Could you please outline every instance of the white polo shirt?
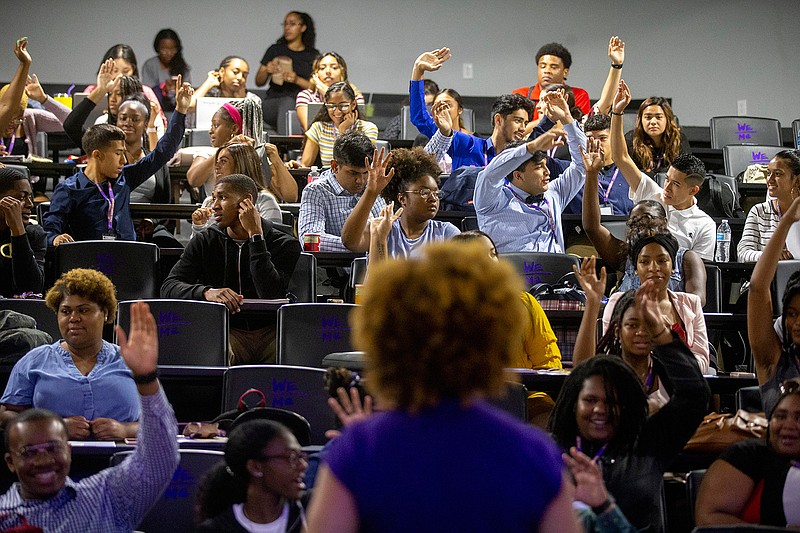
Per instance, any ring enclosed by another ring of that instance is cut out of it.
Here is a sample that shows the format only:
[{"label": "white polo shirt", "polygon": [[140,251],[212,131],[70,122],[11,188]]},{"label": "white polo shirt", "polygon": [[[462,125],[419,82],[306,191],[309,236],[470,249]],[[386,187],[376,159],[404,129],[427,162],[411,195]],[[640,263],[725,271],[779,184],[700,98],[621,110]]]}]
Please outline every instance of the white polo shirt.
[{"label": "white polo shirt", "polygon": [[714,261],[716,238],[716,226],[714,220],[698,207],[694,198],[692,206],[681,211],[665,204],[663,197],[663,189],[651,178],[642,171],[640,183],[636,191],[630,190],[629,196],[635,203],[645,200],[655,200],[662,204],[667,211],[668,227],[681,246],[694,251],[700,255],[703,260]]}]

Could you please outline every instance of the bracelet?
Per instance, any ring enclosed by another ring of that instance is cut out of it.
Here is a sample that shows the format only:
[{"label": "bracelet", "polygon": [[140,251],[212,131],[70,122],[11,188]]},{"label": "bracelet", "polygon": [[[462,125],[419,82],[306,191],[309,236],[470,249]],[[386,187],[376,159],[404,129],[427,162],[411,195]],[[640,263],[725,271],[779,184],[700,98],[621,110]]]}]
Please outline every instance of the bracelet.
[{"label": "bracelet", "polygon": [[149,384],[153,382],[158,378],[159,374],[158,369],[155,369],[154,371],[148,374],[139,376],[133,376],[133,381],[138,385]]},{"label": "bracelet", "polygon": [[611,111],[610,114],[610,115],[623,116],[624,114],[624,112],[619,112],[619,113]]},{"label": "bracelet", "polygon": [[617,64],[613,63],[611,63],[611,67],[614,69],[618,69],[618,70],[623,68],[623,64],[621,63]]},{"label": "bracelet", "polygon": [[615,501],[612,495],[609,493],[607,499],[601,504],[597,506],[593,506],[591,509],[596,515],[600,515],[608,511],[611,506],[614,505]]}]

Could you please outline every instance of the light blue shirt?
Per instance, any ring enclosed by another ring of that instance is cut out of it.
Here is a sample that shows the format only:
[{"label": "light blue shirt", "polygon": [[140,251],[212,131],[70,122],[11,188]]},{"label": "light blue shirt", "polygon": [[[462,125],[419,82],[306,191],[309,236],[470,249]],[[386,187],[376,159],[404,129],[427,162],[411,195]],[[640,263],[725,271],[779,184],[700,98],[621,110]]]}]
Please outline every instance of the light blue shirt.
[{"label": "light blue shirt", "polygon": [[437,220],[430,220],[422,234],[417,239],[409,239],[405,234],[401,227],[399,218],[393,224],[388,237],[388,242],[387,246],[390,256],[394,258],[407,258],[417,254],[419,250],[427,243],[435,241],[448,240],[461,232],[451,223]]},{"label": "light blue shirt", "polygon": [[586,136],[575,121],[564,126],[572,162],[558,178],[552,178],[544,195],[545,202],[531,206],[524,202],[528,194],[507,181],[506,177],[532,157],[525,145],[505,150],[495,157],[478,176],[474,196],[474,201],[479,227],[493,238],[499,252],[533,251],[563,253],[565,248],[561,217],[563,209],[584,186],[585,173],[580,150],[586,146]]},{"label": "light blue shirt", "polygon": [[121,357],[118,346],[104,341],[94,367],[85,377],[75,366],[69,353],[63,349],[59,341],[49,345],[41,346],[30,351],[15,364],[0,403],[21,406],[30,406],[49,409],[64,417],[82,416],[89,420],[100,418],[111,418],[120,422],[134,422],[139,420],[140,412],[139,394],[128,368]]}]

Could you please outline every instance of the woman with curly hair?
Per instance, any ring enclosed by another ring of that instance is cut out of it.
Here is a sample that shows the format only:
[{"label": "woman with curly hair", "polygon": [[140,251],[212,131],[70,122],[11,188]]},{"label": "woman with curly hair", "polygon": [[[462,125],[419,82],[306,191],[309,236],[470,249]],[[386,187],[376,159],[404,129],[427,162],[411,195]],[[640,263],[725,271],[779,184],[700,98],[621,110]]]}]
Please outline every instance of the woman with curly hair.
[{"label": "woman with curly hair", "polygon": [[666,171],[676,156],[681,153],[692,154],[688,141],[681,132],[672,109],[668,101],[662,97],[653,96],[646,99],[640,106],[637,114],[636,125],[633,131],[626,135],[630,147],[629,151],[636,165],[646,173],[653,174]]},{"label": "woman with curly hair", "polygon": [[[384,151],[376,152],[369,170],[366,187],[364,192],[342,228],[342,242],[350,250],[356,252],[369,251],[371,256],[380,259],[385,257],[406,258],[418,253],[418,249],[431,242],[450,239],[461,232],[453,224],[433,219],[438,212],[441,195],[439,188],[439,167],[435,156],[418,147],[414,149],[396,149],[384,157]],[[373,223],[368,222],[370,211],[379,194],[388,203],[382,216]],[[370,240],[370,229],[373,224],[380,235],[376,237],[383,245],[373,250]],[[393,214],[394,202],[400,204],[400,209]]]},{"label": "woman with curly hair", "polygon": [[56,314],[62,339],[52,344],[34,348],[14,365],[1,402],[0,420],[4,425],[22,411],[32,408],[47,408],[64,417],[70,439],[116,440],[136,437],[140,412],[139,395],[129,369],[121,357],[119,346],[103,340],[103,327],[114,322],[117,309],[116,288],[104,274],[92,269],[73,269],[60,277],[46,295],[46,303]]},{"label": "woman with curly hair", "polygon": [[669,401],[655,414],[648,416],[647,400],[642,383],[630,366],[619,357],[597,356],[577,365],[564,382],[549,423],[549,428],[554,439],[565,450],[577,449],[601,465],[603,477],[607,488],[624,514],[639,531],[661,532],[660,499],[664,471],[693,434],[706,412],[710,391],[686,345],[670,327],[671,319],[662,315],[659,304],[658,288],[653,281],[646,281],[636,293],[634,306],[640,310],[640,328],[652,342],[654,365],[661,366],[673,385]]},{"label": "woman with curly hair", "polygon": [[376,395],[378,404],[385,410],[348,427],[331,444],[318,476],[308,518],[309,531],[325,532],[446,530],[451,531],[578,531],[571,505],[571,488],[559,452],[543,432],[511,418],[488,404],[483,397],[497,394],[505,388],[505,369],[519,346],[525,312],[518,296],[523,286],[510,265],[491,259],[482,245],[470,243],[435,243],[425,248],[420,257],[380,264],[366,282],[363,303],[351,315],[355,347],[366,352],[370,394]]}]

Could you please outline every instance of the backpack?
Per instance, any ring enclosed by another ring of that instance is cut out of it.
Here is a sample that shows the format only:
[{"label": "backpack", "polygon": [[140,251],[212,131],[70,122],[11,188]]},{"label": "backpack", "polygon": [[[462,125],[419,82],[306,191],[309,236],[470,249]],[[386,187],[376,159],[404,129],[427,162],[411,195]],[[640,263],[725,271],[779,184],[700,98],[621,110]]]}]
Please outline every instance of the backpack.
[{"label": "backpack", "polygon": [[544,310],[581,310],[585,309],[586,297],[584,292],[577,283],[574,279],[574,273],[567,273],[556,284],[539,283],[531,286],[528,292],[534,296]]},{"label": "backpack", "polygon": [[441,190],[444,194],[441,204],[441,211],[460,211],[464,212],[475,213],[475,209],[473,203],[473,199],[477,177],[484,167],[467,166],[456,168],[443,183]]},{"label": "backpack", "polygon": [[712,217],[729,219],[742,218],[744,213],[739,203],[738,195],[732,186],[726,181],[720,177],[714,174],[707,174],[696,196],[698,207],[707,214]]}]

